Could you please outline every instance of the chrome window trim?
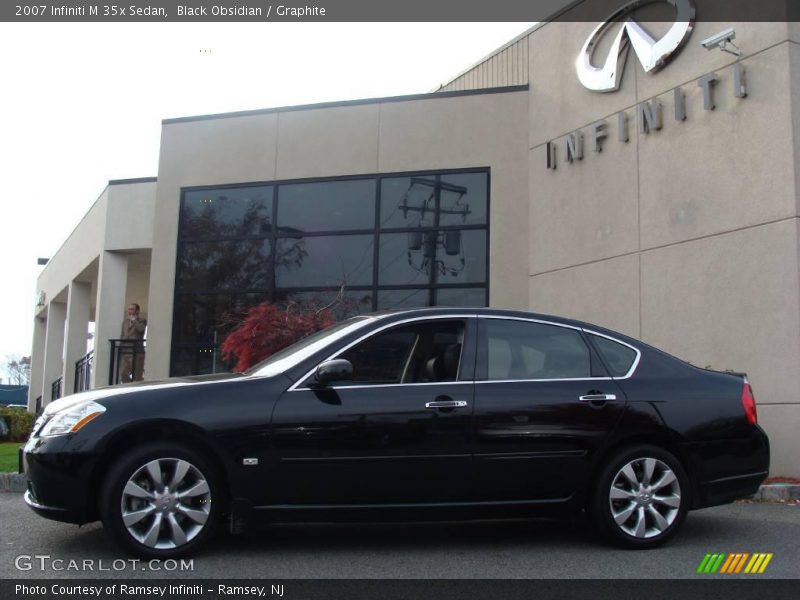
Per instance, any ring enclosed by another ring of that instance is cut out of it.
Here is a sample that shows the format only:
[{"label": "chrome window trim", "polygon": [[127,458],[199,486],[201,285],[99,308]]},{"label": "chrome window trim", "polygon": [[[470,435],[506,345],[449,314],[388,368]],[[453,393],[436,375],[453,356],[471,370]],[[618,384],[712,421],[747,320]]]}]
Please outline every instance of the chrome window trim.
[{"label": "chrome window trim", "polygon": [[[405,386],[430,386],[453,385],[462,385],[467,384],[472,385],[476,382],[469,380],[471,381],[456,381],[434,382],[421,382],[401,383],[379,384],[364,384],[350,385],[330,386],[324,389],[341,389],[345,390],[350,389],[377,388],[382,388]],[[307,391],[312,388],[298,388],[298,389],[288,391]]]},{"label": "chrome window trim", "polygon": [[487,319],[495,319],[525,321],[535,323],[555,326],[578,331],[608,339],[631,349],[637,354],[631,366],[626,374],[620,377],[600,377],[578,378],[542,379],[484,380],[476,380],[476,383],[495,383],[500,382],[504,383],[515,382],[544,382],[567,381],[589,381],[620,380],[629,379],[634,373],[639,363],[641,356],[641,352],[638,348],[611,336],[588,329],[577,326],[540,319],[501,315],[477,315],[478,318]]},{"label": "chrome window trim", "polygon": [[[321,361],[300,378],[293,385],[288,388],[287,392],[302,391],[307,391],[312,388],[300,386],[316,369],[321,363],[337,357],[362,341],[389,328],[410,323],[435,320],[447,319],[451,320],[455,319],[462,320],[479,317],[475,314],[446,314],[444,315],[435,315],[419,316],[389,323],[365,334]],[[473,384],[473,381],[453,381],[451,382],[429,382],[407,383],[377,384],[368,384],[348,386],[331,386],[326,389],[352,389],[369,387],[384,388],[392,386],[431,385]]]},{"label": "chrome window trim", "polygon": [[[634,346],[609,335],[578,326],[541,319],[502,315],[462,314],[449,314],[445,315],[432,315],[421,317],[415,317],[387,324],[373,331],[362,336],[339,351],[330,355],[321,362],[330,360],[345,352],[368,337],[391,327],[419,321],[426,321],[438,319],[466,319],[471,318],[509,320],[529,322],[565,328],[605,338],[629,348],[635,352],[636,356],[626,375],[619,377],[560,378],[550,379],[517,379],[431,382],[377,384],[363,384],[348,386],[332,386],[327,389],[345,389],[382,388],[404,386],[470,384],[505,383],[524,382],[522,383],[543,382],[574,381],[605,381],[629,379],[635,373],[641,358],[641,351]],[[310,390],[311,388],[299,386],[317,369],[316,365],[288,389],[289,392]]]},{"label": "chrome window trim", "polygon": [[513,379],[491,380],[476,380],[475,383],[478,384],[505,383],[528,383],[551,382],[582,381],[611,381],[614,379],[610,377],[590,377],[588,378],[554,378],[548,379]]}]

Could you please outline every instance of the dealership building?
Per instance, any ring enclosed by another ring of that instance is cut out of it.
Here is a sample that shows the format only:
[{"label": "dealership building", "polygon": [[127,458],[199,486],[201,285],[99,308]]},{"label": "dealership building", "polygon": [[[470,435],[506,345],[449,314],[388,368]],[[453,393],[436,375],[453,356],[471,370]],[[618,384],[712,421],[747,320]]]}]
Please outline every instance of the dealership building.
[{"label": "dealership building", "polygon": [[[625,23],[553,21],[533,28],[429,94],[298,106],[164,120],[157,178],[112,181],[39,276],[35,313],[29,407],[45,405],[58,395],[117,382],[117,339],[127,303],[138,302],[148,322],[144,368],[145,380],[230,370],[218,347],[245,309],[266,300],[336,304],[341,315],[428,305],[485,306],[530,310],[582,319],[634,336],[699,366],[747,372],[756,392],[759,420],[773,442],[772,474],[800,476],[798,461],[800,418],[800,166],[800,24],[782,22],[702,22],[702,1],[677,0],[678,20],[650,22],[645,7],[625,15],[625,0],[619,0]],[[87,332],[93,330],[93,351],[87,355]],[[698,22],[682,17],[696,9]]]}]

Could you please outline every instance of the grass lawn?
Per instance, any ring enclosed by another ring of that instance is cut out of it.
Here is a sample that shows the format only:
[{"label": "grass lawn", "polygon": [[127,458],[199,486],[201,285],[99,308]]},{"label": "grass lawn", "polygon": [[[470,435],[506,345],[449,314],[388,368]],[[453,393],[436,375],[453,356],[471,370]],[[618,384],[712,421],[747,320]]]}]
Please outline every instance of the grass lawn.
[{"label": "grass lawn", "polygon": [[23,444],[16,442],[10,443],[0,443],[0,473],[9,472],[18,472],[18,448]]}]

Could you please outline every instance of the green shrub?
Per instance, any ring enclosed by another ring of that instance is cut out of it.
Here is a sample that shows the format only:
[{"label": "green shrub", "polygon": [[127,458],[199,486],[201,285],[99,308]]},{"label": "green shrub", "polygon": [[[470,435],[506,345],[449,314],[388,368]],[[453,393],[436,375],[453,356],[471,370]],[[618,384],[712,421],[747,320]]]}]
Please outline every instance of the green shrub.
[{"label": "green shrub", "polygon": [[23,442],[27,440],[31,433],[36,416],[22,408],[0,408],[0,417],[4,418],[9,428],[10,432],[9,441],[14,441]]}]

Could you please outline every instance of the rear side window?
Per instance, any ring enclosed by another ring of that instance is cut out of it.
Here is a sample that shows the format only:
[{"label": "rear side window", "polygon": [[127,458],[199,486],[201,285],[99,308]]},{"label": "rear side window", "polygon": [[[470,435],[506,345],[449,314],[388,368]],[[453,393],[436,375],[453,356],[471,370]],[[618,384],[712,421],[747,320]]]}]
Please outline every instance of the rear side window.
[{"label": "rear side window", "polygon": [[563,379],[591,377],[591,367],[589,350],[580,333],[573,329],[538,323],[513,320],[487,319],[487,380]]},{"label": "rear side window", "polygon": [[621,377],[626,375],[635,361],[637,354],[632,348],[611,340],[607,338],[595,335],[590,335],[592,342],[600,354],[607,367],[612,377]]}]

